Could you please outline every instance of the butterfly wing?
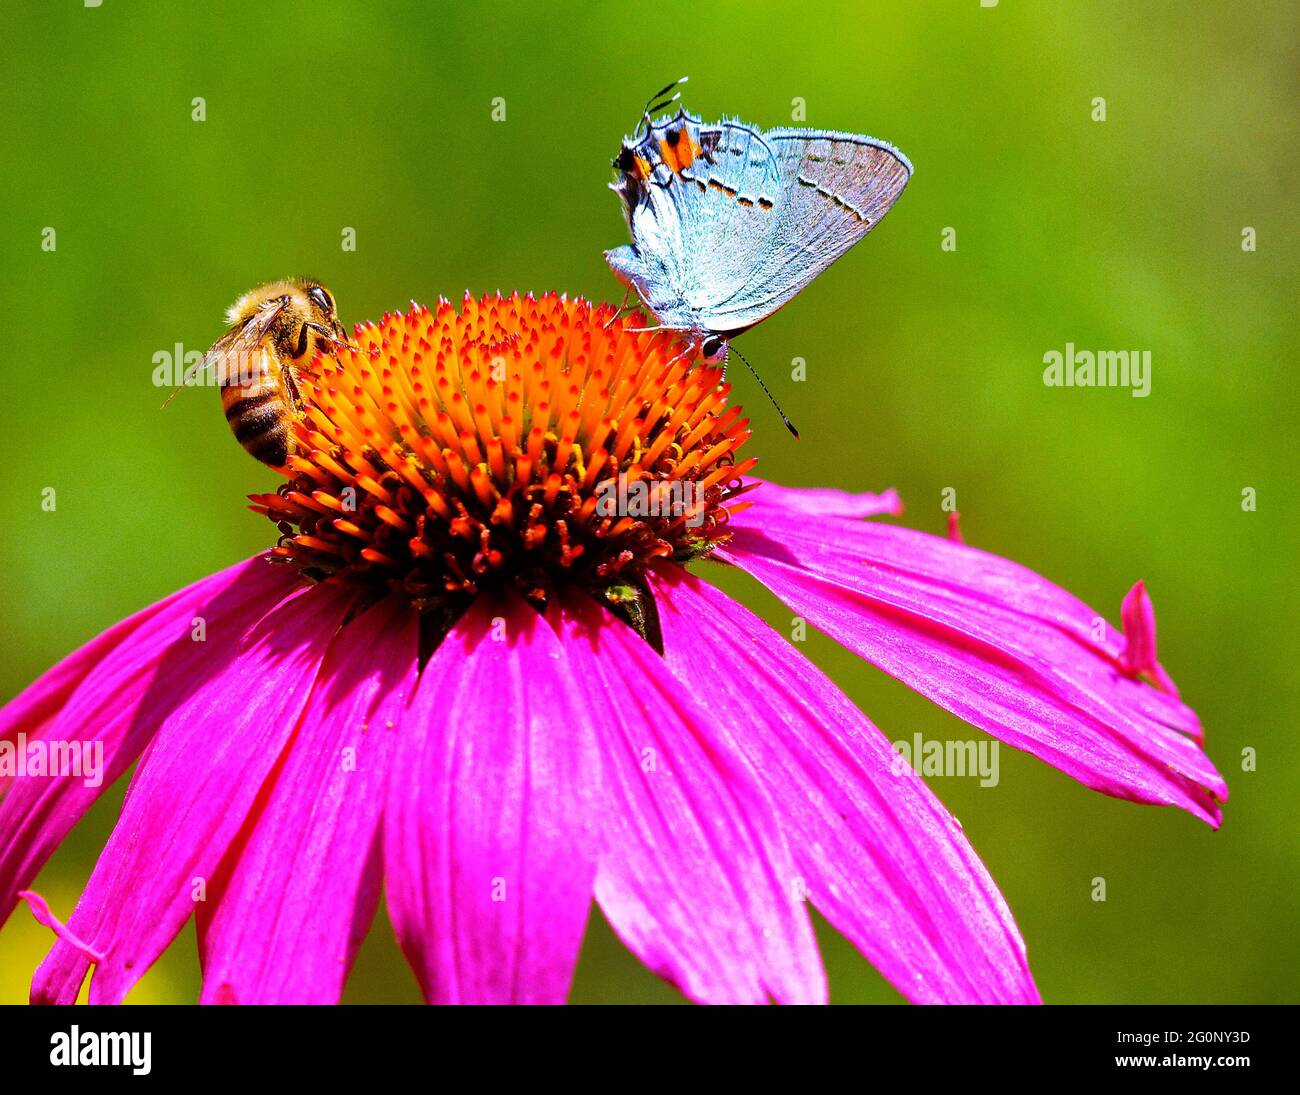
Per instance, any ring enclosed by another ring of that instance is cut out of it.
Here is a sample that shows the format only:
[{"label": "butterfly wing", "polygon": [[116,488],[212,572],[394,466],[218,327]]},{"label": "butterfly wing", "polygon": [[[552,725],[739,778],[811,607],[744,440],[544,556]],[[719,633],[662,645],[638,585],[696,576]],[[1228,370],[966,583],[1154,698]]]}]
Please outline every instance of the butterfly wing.
[{"label": "butterfly wing", "polygon": [[[756,247],[744,247],[749,263],[745,278],[713,281],[714,292],[691,301],[710,330],[733,335],[752,326],[780,308],[874,228],[899,198],[912,173],[911,163],[897,149],[874,138],[830,131],[778,129],[762,134],[763,142],[773,150],[782,185],[781,196],[772,211],[771,226]],[[768,168],[750,165],[739,186],[762,184],[754,173]]]},{"label": "butterfly wing", "polygon": [[743,294],[756,266],[763,261],[765,241],[777,226],[783,182],[774,151],[757,129],[733,119],[714,125],[692,126],[692,136],[701,150],[667,187],[650,189],[649,213],[655,218],[676,221],[679,244],[675,287],[697,327],[713,330],[710,314],[714,302]]},{"label": "butterfly wing", "polygon": [[[774,214],[782,183],[774,152],[763,144],[760,131],[736,121],[704,126],[686,113],[655,124],[632,148],[651,169],[647,178],[624,178],[614,187],[624,201],[633,246],[606,253],[619,280],[634,287],[644,303],[664,325],[684,329],[708,329],[701,321],[701,305],[720,295],[728,297],[743,287],[761,256],[762,243],[777,221]],[[676,134],[675,148],[667,139]],[[685,125],[690,137],[681,136]]]},{"label": "butterfly wing", "polygon": [[734,119],[708,126],[681,111],[678,116],[654,124],[632,147],[651,168],[648,178],[623,181],[615,188],[624,199],[633,244],[607,254],[611,267],[665,326],[735,335],[772,314],[871,230],[894,204],[911,175],[911,163],[892,146],[869,137],[823,130],[778,129],[766,133]]},{"label": "butterfly wing", "polygon": [[665,199],[652,187],[651,192],[628,204],[627,214],[632,243],[606,252],[605,257],[616,278],[636,293],[641,302],[664,326],[687,330],[696,325],[683,300],[683,249],[681,237],[682,224],[678,204]]}]

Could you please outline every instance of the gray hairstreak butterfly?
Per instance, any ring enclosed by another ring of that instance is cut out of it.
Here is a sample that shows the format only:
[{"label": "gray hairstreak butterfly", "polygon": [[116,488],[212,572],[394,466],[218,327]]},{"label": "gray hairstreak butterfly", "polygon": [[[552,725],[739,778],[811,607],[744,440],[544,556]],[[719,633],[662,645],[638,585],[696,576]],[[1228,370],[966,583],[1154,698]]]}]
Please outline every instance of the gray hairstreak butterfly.
[{"label": "gray hairstreak butterfly", "polygon": [[710,125],[682,110],[653,122],[651,114],[678,99],[678,94],[657,104],[683,77],[651,99],[633,136],[624,140],[613,164],[620,176],[611,186],[622,200],[632,242],[605,253],[610,269],[655,317],[662,328],[682,331],[690,346],[712,361],[726,359],[729,340],[773,314],[874,228],[899,198],[913,171],[908,158],[890,144],[862,135],[815,129],[781,128],[763,131],[732,118]]}]

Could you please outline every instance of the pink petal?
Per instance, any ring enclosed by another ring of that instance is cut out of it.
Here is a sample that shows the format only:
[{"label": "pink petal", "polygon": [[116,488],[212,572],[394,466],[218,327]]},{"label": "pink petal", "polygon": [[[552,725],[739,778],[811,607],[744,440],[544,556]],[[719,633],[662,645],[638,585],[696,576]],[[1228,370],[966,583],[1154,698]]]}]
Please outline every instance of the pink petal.
[{"label": "pink petal", "polygon": [[1155,612],[1150,598],[1143,582],[1139,580],[1122,602],[1121,615],[1125,644],[1121,657],[1121,666],[1130,675],[1147,674],[1162,688],[1177,698],[1178,690],[1157,659]]},{"label": "pink petal", "polygon": [[[979,600],[994,608],[1009,608],[1066,633],[1091,650],[1119,665],[1126,640],[1092,608],[1024,566],[976,549],[949,550],[940,538],[898,526],[885,526],[849,519],[858,512],[850,505],[827,513],[829,536],[822,536],[820,527],[810,526],[789,499],[800,490],[780,487],[768,501],[738,516],[736,526],[755,529],[776,543],[795,547],[800,563],[824,556],[829,562],[870,563],[881,568],[915,576],[934,587]],[[1134,684],[1128,701],[1146,709],[1153,718],[1200,739],[1203,735],[1195,713],[1172,696]],[[774,485],[766,483],[762,490],[744,496],[759,498]]]},{"label": "pink petal", "polygon": [[601,819],[606,845],[596,882],[596,898],[615,931],[645,964],[699,1002],[823,1002],[828,991],[810,922],[797,887],[798,874],[759,776],[734,737],[748,727],[721,726],[712,707],[712,682],[697,675],[681,681],[666,673],[662,659],[632,630],[583,597],[567,604],[561,631],[568,671],[587,685],[603,757],[605,807]]},{"label": "pink petal", "polygon": [[0,709],[0,740],[13,740],[20,731],[32,737],[53,718],[95,667],[137,633],[142,626],[161,614],[183,615],[182,603],[191,603],[202,593],[211,594],[227,585],[251,566],[254,560],[246,560],[178,591],[119,622],[64,658]]},{"label": "pink petal", "polygon": [[1038,994],[1027,966],[1024,944],[1002,896],[956,822],[909,766],[901,765],[889,743],[822,672],[772,628],[723,593],[678,568],[666,565],[653,577],[667,665],[683,685],[707,681],[710,716],[720,724],[735,728],[735,738],[775,804],[810,899],[910,1001],[926,1003],[1038,1002]]},{"label": "pink petal", "polygon": [[840,509],[815,515],[824,519],[812,521],[796,502],[802,490],[766,483],[743,497],[755,504],[735,518],[731,525],[759,533],[777,545],[785,546],[800,565],[820,559],[873,565],[922,578],[937,587],[982,600],[996,607],[1015,607],[1027,615],[1045,619],[1083,642],[1094,643],[1117,658],[1123,646],[1118,633],[1108,628],[1100,641],[1093,639],[1097,613],[1075,597],[1029,569],[1011,561],[964,545],[955,548],[944,539],[900,526],[857,520],[858,511],[847,503]]},{"label": "pink petal", "polygon": [[103,961],[103,955],[93,950],[77,937],[51,912],[45,899],[37,893],[30,891],[22,891],[18,896],[26,902],[30,908],[34,919],[39,923],[53,931],[55,935],[92,962]]},{"label": "pink petal", "polygon": [[[940,538],[902,527],[876,524],[855,519],[866,514],[870,498],[883,496],[844,495],[838,508],[831,503],[843,492],[812,490],[814,515],[826,520],[824,536],[821,521],[811,525],[806,518],[807,506],[798,499],[804,490],[767,484],[743,496],[755,504],[734,519],[733,525],[758,531],[776,544],[788,546],[800,565],[824,558],[828,565],[850,564],[858,580],[862,563],[915,577],[930,586],[966,598],[974,598],[995,609],[1009,609],[1069,635],[1087,649],[1118,666],[1126,643],[1121,633],[1106,623],[1102,616],[1080,600],[1023,565],[976,549],[952,550]],[[1141,708],[1150,718],[1200,739],[1204,736],[1194,711],[1178,701],[1175,689],[1168,695],[1123,678],[1114,682],[1117,690],[1126,693],[1126,703]]]},{"label": "pink petal", "polygon": [[[328,584],[314,587],[266,617],[245,638],[237,657],[204,682],[166,718],[134,778],[119,819],[67,927],[90,947],[106,955],[91,983],[91,1003],[119,1002],[168,944],[194,910],[193,890],[198,881],[209,883],[300,716],[326,647],[349,607],[351,595]],[[42,1002],[73,1002],[87,968],[86,958],[59,940],[36,973],[32,998]]]},{"label": "pink petal", "polygon": [[209,901],[199,907],[200,947],[204,973],[202,1002],[279,1003],[335,1003],[376,910],[380,884],[378,848],[379,821],[390,772],[389,761],[416,678],[418,619],[395,597],[379,604],[341,629],[327,653],[299,727],[262,794],[254,816],[226,860],[234,863],[209,891]]},{"label": "pink petal", "polygon": [[495,604],[481,596],[432,655],[421,676],[398,743],[384,819],[384,858],[389,910],[398,939],[430,1002],[562,1002],[567,995],[591,902],[601,812],[595,803],[600,781],[589,703],[551,626],[515,595]]},{"label": "pink petal", "polygon": [[862,518],[883,515],[899,515],[905,510],[898,493],[892,488],[882,493],[855,493],[832,488],[788,488],[769,482],[747,477],[746,482],[749,488],[741,497],[749,506],[746,524],[762,525],[772,518],[794,515],[804,518]]},{"label": "pink petal", "polygon": [[[24,693],[25,697],[44,687],[57,699],[57,713],[38,728],[22,718],[13,721],[14,729],[47,742],[64,741],[102,744],[104,772],[101,784],[89,787],[82,778],[18,778],[0,805],[0,923],[11,913],[19,891],[30,883],[50,855],[94,801],[134,762],[165,717],[204,679],[217,672],[233,656],[249,622],[292,589],[295,580],[285,569],[269,565],[257,556],[194,584],[111,629],[60,664],[77,663],[76,675],[57,673],[61,683],[49,684],[49,673]],[[195,616],[206,620],[207,641],[190,641]]]},{"label": "pink petal", "polygon": [[1108,627],[1100,640],[1092,638],[1098,617],[1094,611],[1026,569],[951,541],[898,527],[835,519],[812,525],[790,513],[772,517],[762,528],[744,527],[745,513],[734,523],[735,537],[717,557],[744,567],[814,625],[924,695],[1013,746],[1033,753],[1089,786],[1123,798],[1181,806],[1216,826],[1227,787],[1195,741],[1196,716],[1171,696],[1129,678],[1119,666],[1121,643]]}]

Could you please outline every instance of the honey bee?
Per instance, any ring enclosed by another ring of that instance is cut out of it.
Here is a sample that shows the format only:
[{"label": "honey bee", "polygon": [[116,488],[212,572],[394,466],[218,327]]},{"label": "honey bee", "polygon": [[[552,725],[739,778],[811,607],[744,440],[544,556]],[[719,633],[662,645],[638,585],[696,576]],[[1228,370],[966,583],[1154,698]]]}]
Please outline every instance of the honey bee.
[{"label": "honey bee", "polygon": [[253,457],[274,468],[283,468],[294,449],[293,423],[302,413],[298,373],[318,351],[328,353],[333,346],[349,345],[345,331],[338,319],[335,300],[325,287],[310,279],[287,279],[263,285],[243,294],[227,312],[228,331],[216,341],[196,368],[196,372],[215,365],[226,419],[236,438]]}]

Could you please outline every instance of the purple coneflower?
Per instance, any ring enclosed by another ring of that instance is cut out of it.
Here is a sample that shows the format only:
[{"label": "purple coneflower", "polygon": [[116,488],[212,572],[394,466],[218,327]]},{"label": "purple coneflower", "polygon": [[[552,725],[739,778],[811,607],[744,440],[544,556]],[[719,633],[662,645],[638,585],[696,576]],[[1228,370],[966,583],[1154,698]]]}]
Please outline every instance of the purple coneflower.
[{"label": "purple coneflower", "polygon": [[138,761],[119,820],[66,926],[25,888],[103,788],[79,779],[10,774],[0,786],[0,916],[23,895],[58,938],[33,979],[33,1000],[73,1002],[92,965],[91,1002],[118,1002],[196,914],[206,1002],[335,1002],[384,888],[397,937],[429,1001],[562,1001],[567,994],[593,896],[618,936],[651,968],[696,1001],[824,1001],[827,987],[806,904],[813,903],[910,1001],[1036,1002],[1022,939],[1005,902],[959,826],[881,733],[795,645],[690,569],[705,557],[756,576],[802,618],[956,715],[1109,795],[1181,807],[1217,826],[1227,787],[1201,749],[1201,729],[1156,658],[1154,613],[1140,583],[1125,600],[1119,634],[1079,601],[1023,567],[947,539],[862,519],[901,510],[897,497],[743,482],[755,462],[736,457],[749,432],[717,369],[679,359],[671,335],[633,332],[581,301],[514,297],[419,308],[357,331],[366,352],[318,360],[303,386],[308,408],[280,491],[252,499],[280,528],[278,547],[186,588],[115,626],[56,666],[0,711],[0,742],[102,742],[106,786]]}]

